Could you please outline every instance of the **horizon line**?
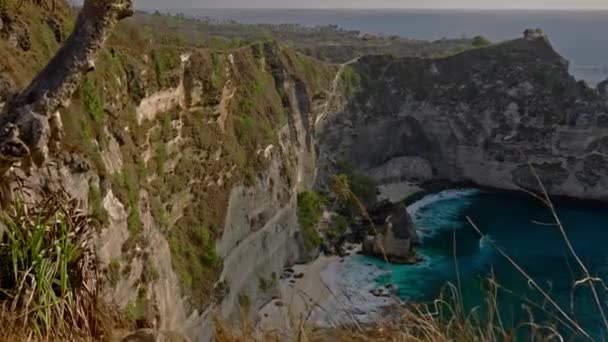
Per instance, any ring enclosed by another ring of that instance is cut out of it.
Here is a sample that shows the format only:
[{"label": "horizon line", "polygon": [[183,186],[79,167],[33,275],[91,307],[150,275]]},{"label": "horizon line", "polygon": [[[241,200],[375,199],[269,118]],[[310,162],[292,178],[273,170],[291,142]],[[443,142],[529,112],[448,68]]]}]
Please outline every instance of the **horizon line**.
[{"label": "horizon line", "polygon": [[447,8],[433,7],[162,7],[142,7],[140,8],[163,10],[185,10],[198,9],[205,10],[400,10],[423,11],[433,10],[434,11],[608,11],[608,7],[601,7],[597,8],[589,7],[561,7],[539,8],[521,8],[500,7],[496,8],[482,7],[478,8],[474,7],[451,7]]}]

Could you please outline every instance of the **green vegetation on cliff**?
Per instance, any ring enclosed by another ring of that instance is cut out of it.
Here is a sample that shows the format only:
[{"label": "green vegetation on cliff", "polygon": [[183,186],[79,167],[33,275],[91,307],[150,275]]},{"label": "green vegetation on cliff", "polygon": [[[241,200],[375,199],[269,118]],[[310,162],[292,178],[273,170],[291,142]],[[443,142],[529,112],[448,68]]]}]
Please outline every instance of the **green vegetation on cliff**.
[{"label": "green vegetation on cliff", "polygon": [[298,194],[298,211],[297,213],[301,231],[304,242],[305,248],[310,251],[319,247],[322,241],[322,237],[317,230],[317,225],[320,221],[322,217],[324,204],[324,198],[317,193],[312,191],[305,191]]},{"label": "green vegetation on cliff", "polygon": [[347,30],[334,25],[308,27],[296,24],[244,24],[229,20],[224,21],[202,17],[196,18],[189,18],[183,14],[174,15],[158,13],[154,14],[140,13],[133,18],[146,32],[162,32],[163,36],[176,41],[178,36],[182,44],[190,45],[205,46],[224,51],[252,44],[258,41],[275,40],[300,52],[318,59],[338,63],[342,63],[359,56],[367,55],[390,54],[397,56],[405,56],[428,57],[443,55],[447,52],[461,51],[477,47],[472,39],[467,38],[457,39],[442,39],[430,42],[397,36],[388,36],[367,34],[353,30]]}]

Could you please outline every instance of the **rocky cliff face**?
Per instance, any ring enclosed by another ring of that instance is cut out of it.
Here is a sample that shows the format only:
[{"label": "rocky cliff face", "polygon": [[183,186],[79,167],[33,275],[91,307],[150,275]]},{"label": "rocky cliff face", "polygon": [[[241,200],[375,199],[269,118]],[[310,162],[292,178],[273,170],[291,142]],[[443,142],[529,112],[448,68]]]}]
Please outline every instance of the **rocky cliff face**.
[{"label": "rocky cliff face", "polygon": [[364,57],[352,66],[362,79],[358,89],[344,109],[327,118],[320,126],[319,137],[324,173],[330,173],[336,159],[343,158],[360,172],[369,175],[381,183],[405,181],[421,182],[440,179],[456,182],[467,182],[504,189],[537,188],[537,184],[527,165],[527,159],[532,164],[551,194],[589,199],[608,200],[608,156],[608,104],[604,94],[569,76],[567,61],[557,54],[543,35],[510,41],[440,59],[395,58],[386,56]]},{"label": "rocky cliff face", "polygon": [[[231,320],[243,312],[254,315],[257,308],[271,299],[279,275],[285,266],[308,260],[311,256],[303,247],[296,213],[298,192],[311,187],[316,175],[316,152],[314,146],[314,121],[325,107],[325,100],[338,67],[318,62],[272,43],[262,43],[228,51],[218,51],[146,41],[128,23],[111,38],[95,72],[86,79],[71,107],[63,113],[66,134],[61,151],[52,155],[48,163],[27,173],[15,167],[2,181],[2,200],[26,188],[28,196],[36,197],[48,190],[63,188],[97,219],[99,226],[96,241],[98,258],[105,279],[101,287],[104,298],[122,310],[140,327],[177,331],[196,341],[210,340],[213,333],[212,317]],[[32,50],[38,52],[44,42],[44,55],[39,59],[27,58],[27,52],[9,36],[0,35],[0,48],[8,52],[8,64],[0,75],[0,105],[29,80],[19,78],[23,73],[39,67],[58,46],[53,26],[48,24],[40,9],[27,5],[32,21],[23,21],[23,30],[32,40]],[[71,19],[67,15],[58,21],[67,27]]]}]

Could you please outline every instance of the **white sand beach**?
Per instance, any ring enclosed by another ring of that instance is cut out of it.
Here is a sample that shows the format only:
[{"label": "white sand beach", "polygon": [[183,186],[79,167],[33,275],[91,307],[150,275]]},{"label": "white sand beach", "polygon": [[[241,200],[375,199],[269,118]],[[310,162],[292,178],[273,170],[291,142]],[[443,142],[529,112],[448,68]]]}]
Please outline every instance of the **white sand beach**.
[{"label": "white sand beach", "polygon": [[362,323],[368,322],[383,308],[395,303],[394,299],[375,297],[369,291],[375,288],[372,280],[384,272],[374,267],[352,260],[361,246],[352,246],[351,255],[344,258],[321,256],[309,264],[293,266],[293,276],[281,279],[279,286],[280,294],[260,311],[261,319],[259,323],[259,328],[265,331],[276,330],[286,332],[293,331],[292,327],[304,324],[312,324],[324,327],[331,327],[339,324]]},{"label": "white sand beach", "polygon": [[[260,328],[266,331],[274,330],[285,331],[291,331],[291,327],[297,326],[303,321],[310,321],[313,315],[328,299],[331,295],[330,285],[325,283],[320,274],[329,267],[340,263],[341,258],[336,256],[321,256],[311,263],[303,265],[297,265],[291,268],[294,271],[291,277],[281,279],[279,286],[279,296],[267,304],[260,312],[261,317]],[[296,277],[302,277],[297,280]]]}]

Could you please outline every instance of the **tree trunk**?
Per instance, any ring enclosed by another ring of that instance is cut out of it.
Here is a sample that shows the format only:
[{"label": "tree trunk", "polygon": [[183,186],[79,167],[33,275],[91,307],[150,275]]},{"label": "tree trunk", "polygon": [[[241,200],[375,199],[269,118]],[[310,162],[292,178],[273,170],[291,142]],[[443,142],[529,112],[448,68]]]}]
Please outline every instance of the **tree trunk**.
[{"label": "tree trunk", "polygon": [[28,87],[7,104],[0,118],[0,178],[13,163],[20,161],[24,164],[33,161],[39,166],[46,160],[50,139],[61,139],[61,123],[58,110],[69,105],[71,99],[86,73],[94,69],[94,64],[106,40],[119,21],[133,14],[132,0],[85,0],[77,19],[74,30],[58,52]]}]

